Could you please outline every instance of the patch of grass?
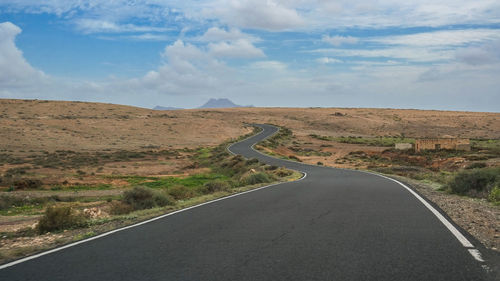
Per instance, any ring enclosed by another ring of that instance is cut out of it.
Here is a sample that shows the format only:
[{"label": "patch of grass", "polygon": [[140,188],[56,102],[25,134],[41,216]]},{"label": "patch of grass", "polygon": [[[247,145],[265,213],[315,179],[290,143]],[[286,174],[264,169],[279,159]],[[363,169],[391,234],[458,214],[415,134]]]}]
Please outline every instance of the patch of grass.
[{"label": "patch of grass", "polygon": [[242,179],[243,182],[247,185],[252,185],[262,183],[268,183],[272,181],[273,180],[268,174],[264,173],[260,172],[262,173],[258,173],[252,174]]},{"label": "patch of grass", "polygon": [[35,198],[21,197],[3,194],[4,195],[0,195],[0,215],[31,215],[38,214],[45,204],[54,203],[56,200],[56,198],[50,197]]},{"label": "patch of grass", "polygon": [[68,186],[62,185],[58,185],[51,187],[51,190],[70,190],[74,191],[91,190],[107,190],[112,188],[113,186],[110,184],[87,185],[84,184],[81,184],[77,185],[72,185]]},{"label": "patch of grass", "polygon": [[202,186],[206,183],[215,180],[227,180],[230,178],[225,175],[217,173],[206,173],[202,174],[198,174],[186,177],[171,177],[158,179],[153,181],[149,181],[140,183],[141,185],[152,188],[168,188],[173,186],[180,185],[187,187],[193,187]]},{"label": "patch of grass", "polygon": [[308,136],[321,140],[328,141],[333,141],[343,143],[354,144],[358,144],[370,146],[393,147],[397,143],[415,143],[415,139],[411,138],[397,137],[353,137],[355,136],[341,137],[321,136],[314,134]]},{"label": "patch of grass", "polygon": [[280,129],[278,133],[277,133],[272,137],[260,143],[261,145],[262,146],[272,148],[276,148],[281,145],[287,144],[288,143],[292,140],[293,136],[293,134],[291,130],[285,127],[280,126]]},{"label": "patch of grass", "polygon": [[288,148],[293,151],[298,155],[301,156],[330,156],[333,154],[329,152],[317,151],[313,149],[309,148],[302,148],[297,146],[293,146]]},{"label": "patch of grass", "polygon": [[500,139],[472,139],[470,140],[471,144],[471,148],[474,150],[488,150],[498,155],[500,154]]},{"label": "patch of grass", "polygon": [[72,239],[76,241],[81,240],[95,236],[97,234],[93,231],[90,231],[76,235],[76,236]]}]

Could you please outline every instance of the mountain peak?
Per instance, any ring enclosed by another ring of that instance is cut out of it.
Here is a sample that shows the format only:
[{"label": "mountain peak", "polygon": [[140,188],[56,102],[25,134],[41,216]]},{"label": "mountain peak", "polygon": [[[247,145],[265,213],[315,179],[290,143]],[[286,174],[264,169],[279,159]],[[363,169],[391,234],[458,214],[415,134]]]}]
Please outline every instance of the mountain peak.
[{"label": "mountain peak", "polygon": [[217,99],[215,98],[211,98],[211,99],[199,108],[226,108],[241,107],[245,107],[234,103],[230,100],[226,98],[221,98]]}]

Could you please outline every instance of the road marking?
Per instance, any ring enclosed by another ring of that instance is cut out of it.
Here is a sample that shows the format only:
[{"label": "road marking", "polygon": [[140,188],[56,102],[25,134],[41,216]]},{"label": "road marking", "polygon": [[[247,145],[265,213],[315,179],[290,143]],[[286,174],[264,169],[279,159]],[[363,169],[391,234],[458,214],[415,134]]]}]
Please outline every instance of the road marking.
[{"label": "road marking", "polygon": [[[75,246],[84,243],[104,237],[112,234],[148,223],[170,216],[186,211],[206,205],[238,196],[253,192],[267,188],[282,184],[289,183],[294,183],[292,182],[280,182],[282,183],[277,183],[238,193],[234,194],[224,197],[205,202],[200,204],[189,207],[156,217],[152,218],[148,220],[127,226],[107,232],[82,240],[72,243],[53,249],[37,254],[17,260],[1,265],[0,266],[0,270],[9,267],[31,260]],[[303,172],[303,176],[299,179],[293,182],[300,181],[307,177],[307,173]]]},{"label": "road marking", "polygon": [[426,207],[436,216],[441,223],[445,225],[448,229],[459,241],[464,247],[469,248],[475,248],[472,244],[466,237],[462,235],[460,231],[454,226],[438,211],[424,199],[418,194],[410,188],[404,184],[396,180],[386,176],[374,173],[369,172],[361,171],[370,174],[379,176],[397,183],[402,186],[413,195]]},{"label": "road marking", "polygon": [[473,244],[454,226],[438,211],[424,199],[418,194],[413,190],[404,184],[399,181],[389,177],[382,175],[370,172],[364,171],[360,171],[388,179],[397,183],[402,186],[413,195],[425,206],[438,218],[440,222],[448,228],[448,229],[459,241],[478,262],[484,263],[485,261],[482,256],[479,250],[474,248]]},{"label": "road marking", "polygon": [[481,252],[480,254],[479,250],[475,249],[468,249],[469,252],[477,261],[481,262],[485,262],[482,257]]},{"label": "road marking", "polygon": [[[485,262],[479,250],[474,248],[473,244],[469,240],[448,220],[438,211],[417,193],[413,190],[401,182],[392,178],[379,174],[371,172],[365,171],[345,169],[342,168],[326,167],[327,168],[345,170],[361,172],[366,173],[377,176],[390,180],[397,183],[402,186],[421,202],[424,206],[428,208],[438,219],[456,238],[462,245],[463,247],[467,248],[469,252],[477,261],[481,262]],[[255,151],[262,155],[272,158],[303,165],[319,167],[325,167],[321,166],[293,161],[285,159],[281,159],[261,152],[255,149],[254,147],[256,143],[250,147]],[[270,137],[277,133],[279,130],[279,127],[274,126],[272,127],[278,128],[278,131],[269,136]]]}]

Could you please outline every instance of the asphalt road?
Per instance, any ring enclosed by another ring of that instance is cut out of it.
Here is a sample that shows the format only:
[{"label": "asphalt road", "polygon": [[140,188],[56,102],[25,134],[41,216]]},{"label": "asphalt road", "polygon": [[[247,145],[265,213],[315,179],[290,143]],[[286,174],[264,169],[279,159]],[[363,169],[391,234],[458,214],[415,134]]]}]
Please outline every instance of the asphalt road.
[{"label": "asphalt road", "polygon": [[260,134],[230,147],[231,152],[255,158],[267,163],[291,168],[307,173],[307,177],[299,181],[277,185],[201,206],[32,259],[0,270],[0,280],[238,280],[488,280],[481,265],[443,223],[409,191],[396,182],[377,176],[361,172],[312,166],[275,159],[258,153],[250,148],[252,144],[275,132],[276,128],[263,125],[265,130]]}]

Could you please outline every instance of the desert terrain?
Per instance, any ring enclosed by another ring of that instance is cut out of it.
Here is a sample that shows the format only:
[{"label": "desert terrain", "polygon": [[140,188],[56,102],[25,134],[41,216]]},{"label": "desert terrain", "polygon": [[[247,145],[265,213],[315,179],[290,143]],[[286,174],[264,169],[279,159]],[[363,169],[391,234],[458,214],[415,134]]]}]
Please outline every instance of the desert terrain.
[{"label": "desert terrain", "polygon": [[[227,156],[216,158],[221,153],[219,145],[253,132],[252,123],[270,123],[288,130],[289,135],[271,145],[264,143],[259,149],[276,156],[309,163],[344,168],[366,169],[430,182],[431,189],[424,186],[421,192],[430,198],[443,202],[442,207],[456,220],[465,217],[462,227],[476,234],[481,242],[491,248],[499,248],[499,209],[483,199],[457,199],[451,202],[448,195],[438,190],[450,177],[472,165],[487,167],[499,167],[500,114],[494,113],[387,109],[324,108],[245,108],[170,110],[165,111],[110,104],[78,102],[0,99],[0,190],[2,198],[0,221],[0,247],[7,255],[0,259],[5,260],[25,255],[41,249],[84,238],[110,229],[200,201],[199,196],[211,198],[246,188],[242,182],[253,173],[263,173],[272,178],[257,183],[263,183],[274,180],[290,180],[297,177],[279,169],[266,167]],[[53,205],[70,205],[89,216],[94,227],[37,235],[33,231],[47,207]],[[472,139],[472,152],[417,155],[407,152],[398,152],[391,149],[394,142],[404,142],[425,137],[459,137]],[[119,216],[111,214],[117,208],[124,193],[137,186],[145,186],[169,192],[168,197],[177,203],[152,211],[138,211]],[[230,181],[236,189],[229,191],[226,186],[216,192],[216,196],[198,188],[222,181]],[[237,178],[233,177],[235,170],[227,170],[227,160],[238,167]],[[473,219],[478,225],[471,226]],[[420,187],[421,181],[414,185]]]}]

